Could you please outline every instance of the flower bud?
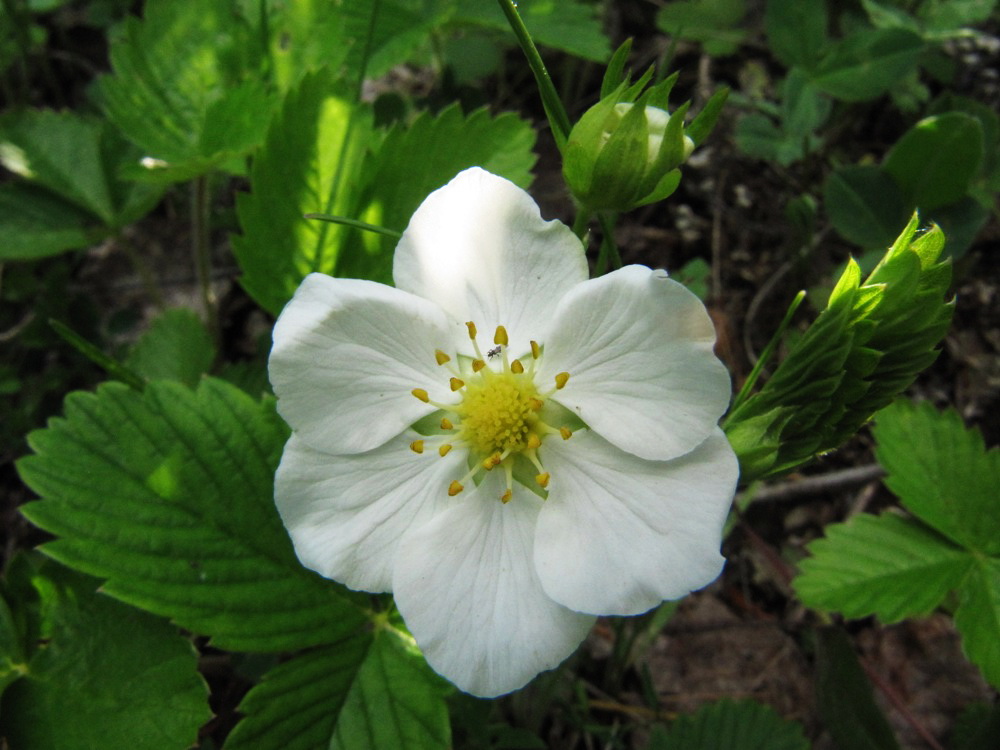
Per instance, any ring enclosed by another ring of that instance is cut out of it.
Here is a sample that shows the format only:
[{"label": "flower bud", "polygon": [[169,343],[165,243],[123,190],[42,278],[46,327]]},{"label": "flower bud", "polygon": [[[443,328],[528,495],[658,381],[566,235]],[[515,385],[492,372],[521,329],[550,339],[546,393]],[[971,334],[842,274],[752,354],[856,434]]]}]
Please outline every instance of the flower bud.
[{"label": "flower bud", "polygon": [[666,110],[645,103],[645,95],[637,102],[620,101],[620,90],[603,99],[586,112],[570,133],[564,155],[564,176],[575,197],[589,211],[609,210],[625,211],[663,199],[675,190],[680,180],[679,167],[694,150],[695,142],[684,133],[683,121],[688,108],[686,104],[670,115]]}]

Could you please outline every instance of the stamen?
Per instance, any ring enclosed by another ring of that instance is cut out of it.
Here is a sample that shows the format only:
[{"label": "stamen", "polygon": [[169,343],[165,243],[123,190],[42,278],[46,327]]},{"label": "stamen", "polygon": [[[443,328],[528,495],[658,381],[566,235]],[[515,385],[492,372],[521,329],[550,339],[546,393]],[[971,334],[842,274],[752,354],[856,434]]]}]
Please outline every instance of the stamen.
[{"label": "stamen", "polygon": [[541,439],[537,434],[533,432],[529,436],[527,443],[527,450],[535,450],[539,448],[541,444]]},{"label": "stamen", "polygon": [[424,440],[419,439],[410,443],[410,449],[414,452],[418,454],[422,454],[424,450]]},{"label": "stamen", "polygon": [[466,323],[470,339],[475,340],[477,336],[477,330],[476,326],[474,322],[470,321]]},{"label": "stamen", "polygon": [[451,360],[450,356],[438,348],[435,352],[435,358],[438,365],[443,365]]},{"label": "stamen", "polygon": [[449,382],[452,392],[457,391],[462,388],[466,384],[462,380],[456,377],[451,377]]},{"label": "stamen", "polygon": [[444,430],[450,430],[454,429],[453,423],[446,417],[443,417],[440,423],[440,428]]},{"label": "stamen", "polygon": [[563,440],[568,440],[573,434],[571,430],[567,427],[564,426],[559,428],[559,432]]},{"label": "stamen", "polygon": [[429,401],[429,395],[427,391],[420,388],[416,388],[411,391],[412,395],[423,402],[428,403]]},{"label": "stamen", "polygon": [[484,360],[480,359],[474,359],[472,362],[472,366],[473,372],[477,373],[484,368],[486,364]]},{"label": "stamen", "polygon": [[500,325],[502,326],[497,326],[494,338],[494,344],[501,345],[505,347],[508,345],[508,335],[504,326]]},{"label": "stamen", "polygon": [[509,503],[512,497],[512,488],[507,488],[500,498],[502,503],[505,504]]},{"label": "stamen", "polygon": [[442,458],[449,453],[453,446],[447,443],[441,445],[438,449],[439,454]]},{"label": "stamen", "polygon": [[533,359],[538,359],[541,353],[539,344],[535,340],[530,341],[531,351]]},{"label": "stamen", "polygon": [[535,476],[535,481],[543,488],[547,488],[550,478],[550,474],[546,471]]},{"label": "stamen", "polygon": [[532,397],[528,401],[530,406],[532,410],[536,412],[540,411],[543,407],[543,403],[540,399]]},{"label": "stamen", "polygon": [[448,495],[453,497],[463,491],[464,488],[462,484],[456,480],[453,480],[450,484],[448,490]]},{"label": "stamen", "polygon": [[521,374],[524,372],[524,368],[519,360],[515,359],[510,366],[511,371],[516,374]]},{"label": "stamen", "polygon": [[555,376],[556,389],[562,389],[566,384],[570,377],[570,374],[567,372],[562,372]]}]

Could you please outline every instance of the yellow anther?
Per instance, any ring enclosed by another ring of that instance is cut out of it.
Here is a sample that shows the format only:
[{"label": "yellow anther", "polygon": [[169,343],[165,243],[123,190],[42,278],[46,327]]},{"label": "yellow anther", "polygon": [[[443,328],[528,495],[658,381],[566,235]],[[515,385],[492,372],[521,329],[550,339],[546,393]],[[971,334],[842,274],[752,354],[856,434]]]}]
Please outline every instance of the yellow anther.
[{"label": "yellow anther", "polygon": [[424,440],[419,439],[410,443],[410,449],[414,452],[418,454],[422,454],[424,450]]},{"label": "yellow anther", "polygon": [[555,376],[556,389],[562,389],[566,384],[570,377],[570,374],[567,372],[561,372]]},{"label": "yellow anther", "polygon": [[512,490],[508,487],[502,495],[500,499],[503,504],[507,504],[511,500],[512,494]]},{"label": "yellow anther", "polygon": [[541,444],[541,440],[539,436],[535,433],[531,433],[528,438],[527,443],[527,448],[530,450],[535,450],[539,448]]},{"label": "yellow anther", "polygon": [[448,496],[454,496],[460,493],[464,488],[462,484],[456,480],[453,480],[448,488]]},{"label": "yellow anther", "polygon": [[440,456],[443,457],[449,453],[452,448],[452,444],[442,444],[438,450]]},{"label": "yellow anther", "polygon": [[441,420],[440,424],[440,428],[444,430],[450,430],[454,429],[454,424],[446,417]]},{"label": "yellow anther", "polygon": [[529,405],[532,410],[536,412],[540,411],[543,407],[543,403],[540,399],[532,397],[528,401]]},{"label": "yellow anther", "polygon": [[451,360],[450,356],[438,348],[435,352],[435,358],[438,365],[443,365]]},{"label": "yellow anther", "polygon": [[515,359],[510,366],[511,371],[516,374],[520,374],[524,372],[524,368],[519,360]]},{"label": "yellow anther", "polygon": [[568,440],[573,434],[571,430],[567,427],[564,426],[559,428],[559,432],[561,436],[564,440]]},{"label": "yellow anther", "polygon": [[535,476],[535,482],[543,488],[547,488],[550,478],[550,474],[547,472],[541,473]]},{"label": "yellow anther", "polygon": [[497,466],[501,461],[501,456],[499,452],[497,452],[489,456],[482,461],[483,468],[487,470],[491,470]]},{"label": "yellow anther", "polygon": [[473,371],[477,373],[485,367],[485,361],[481,359],[474,359],[472,362],[472,367]]},{"label": "yellow anther", "polygon": [[449,383],[450,381],[450,387],[452,391],[456,391],[464,387],[465,383],[460,379],[455,377],[451,377]]},{"label": "yellow anther", "polygon": [[429,395],[426,390],[420,388],[416,388],[411,391],[413,396],[422,401],[426,403],[429,402]]},{"label": "yellow anther", "polygon": [[494,338],[494,344],[505,346],[509,345],[508,344],[508,335],[504,326],[497,326]]},{"label": "yellow anther", "polygon": [[474,323],[470,321],[466,323],[470,339],[475,340],[477,336],[477,329]]},{"label": "yellow anther", "polygon": [[537,360],[540,356],[540,347],[537,341],[532,340],[530,342],[532,357]]}]

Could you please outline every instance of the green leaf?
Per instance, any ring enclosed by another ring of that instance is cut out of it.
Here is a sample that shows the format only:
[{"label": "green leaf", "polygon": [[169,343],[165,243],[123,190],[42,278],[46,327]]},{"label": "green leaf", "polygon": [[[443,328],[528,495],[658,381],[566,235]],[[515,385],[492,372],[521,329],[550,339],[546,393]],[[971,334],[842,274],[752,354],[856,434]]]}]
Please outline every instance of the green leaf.
[{"label": "green leaf", "polygon": [[1000,689],[1000,560],[995,557],[988,559],[978,558],[971,574],[962,588],[960,602],[955,614],[955,623],[962,636],[963,647],[970,660],[978,665],[987,681],[995,688]]},{"label": "green leaf", "polygon": [[918,15],[929,31],[944,34],[955,31],[963,27],[981,23],[989,19],[997,4],[996,0],[932,0],[919,5]]},{"label": "green leaf", "polygon": [[206,377],[195,392],[170,381],[152,381],[141,394],[117,383],[104,384],[95,394],[78,392],[66,397],[65,418],[53,419],[47,428],[28,435],[34,454],[17,462],[22,480],[43,499],[22,506],[22,512],[34,523],[59,537],[42,548],[48,555],[84,572],[106,579],[103,590],[120,600],[170,618],[189,630],[212,636],[218,647],[240,650],[278,651],[337,642],[366,621],[351,594],[300,567],[273,503],[273,476],[288,430],[273,411],[273,401],[256,402],[232,385]]},{"label": "green leaf", "polygon": [[651,737],[647,750],[808,750],[809,744],[799,723],[784,720],[770,707],[751,700],[734,701],[723,700],[700,707],[694,714],[679,716],[665,731],[661,729]]},{"label": "green leaf", "polygon": [[885,247],[891,243],[909,212],[906,202],[895,181],[880,167],[872,165],[858,165],[838,168],[829,174],[824,185],[824,204],[828,215],[835,229],[846,239],[865,248]]},{"label": "green leaf", "polygon": [[800,66],[807,69],[813,68],[827,43],[826,31],[827,13],[825,0],[768,0],[764,18],[764,23],[770,51],[788,68]]},{"label": "green leaf", "polygon": [[450,746],[450,729],[441,680],[430,671],[420,656],[401,646],[398,634],[383,630],[374,635],[359,634],[338,645],[306,652],[272,670],[246,697],[239,708],[245,716],[227,740],[224,750],[309,750],[319,747],[348,750],[380,750],[388,747],[403,750],[443,750]]},{"label": "green leaf", "polygon": [[956,411],[939,412],[927,403],[918,405],[901,401],[879,412],[873,434],[877,442],[876,457],[889,473],[884,483],[898,496],[905,507],[922,520],[961,546],[994,557],[1000,556],[1000,516],[996,501],[997,488],[1000,484],[1000,449],[986,450],[979,430],[966,430]]},{"label": "green leaf", "polygon": [[897,182],[909,203],[922,211],[928,211],[957,201],[967,195],[972,180],[980,170],[983,157],[983,131],[978,119],[958,111],[945,114],[926,118],[912,127],[891,149],[884,162],[884,168]]},{"label": "green leaf", "polygon": [[900,29],[860,29],[828,49],[829,50],[809,72],[815,85],[821,90],[839,99],[850,102],[863,101],[875,98],[890,90],[900,80],[915,70],[924,45],[922,38],[914,33]]},{"label": "green leaf", "polygon": [[374,140],[370,107],[352,104],[341,86],[332,81],[330,72],[323,70],[305,77],[298,88],[288,94],[282,109],[269,130],[265,144],[255,158],[251,174],[252,193],[237,195],[237,210],[243,235],[233,237],[234,251],[243,273],[241,283],[256,301],[273,314],[278,313],[307,274],[316,270],[333,275],[346,235],[357,230],[327,222],[302,219],[305,213],[318,212],[369,220],[358,214],[359,197],[367,181],[363,168],[365,154]]},{"label": "green leaf", "polygon": [[152,181],[166,182],[187,180],[220,167],[239,169],[233,158],[245,155],[263,139],[273,100],[260,78],[261,64],[256,55],[261,45],[253,39],[255,33],[240,15],[235,0],[204,0],[195,4],[184,0],[159,0],[146,6],[143,21],[130,17],[112,38],[110,54],[114,73],[100,80],[100,94],[106,115],[133,142],[143,150],[144,161],[131,167],[130,176]]},{"label": "green leaf", "polygon": [[72,249],[81,248],[97,242],[106,235],[107,231],[93,215],[44,190],[25,182],[0,185],[0,261],[15,260],[32,260],[57,254]]},{"label": "green leaf", "polygon": [[[528,123],[510,112],[493,118],[484,108],[464,117],[456,104],[435,116],[424,113],[407,127],[397,126],[390,131],[378,153],[369,158],[364,170],[369,182],[359,206],[359,216],[370,223],[401,230],[405,228],[414,212],[429,193],[445,184],[463,169],[477,166],[504,177],[527,189],[531,182],[531,170],[536,158],[532,152],[536,133]],[[391,283],[392,253],[398,240],[354,231],[347,239],[349,250],[341,255],[336,271],[338,275]]]},{"label": "green leaf", "polygon": [[[594,62],[605,62],[611,54],[609,41],[602,28],[595,5],[579,0],[533,0],[529,3],[522,3],[518,9],[526,27],[537,44],[560,50]],[[455,13],[450,22],[454,27],[473,26],[501,31],[513,41],[513,33],[497,3],[478,0],[458,0]]]},{"label": "green leaf", "polygon": [[418,47],[426,44],[432,33],[447,21],[453,10],[454,0],[381,0],[377,5],[369,0],[347,0],[341,4],[333,4],[346,35],[351,44],[347,58],[347,79],[355,86],[364,61],[365,48],[373,9],[377,11],[365,73],[366,78],[382,76],[395,66],[407,61]]},{"label": "green leaf", "polygon": [[173,380],[194,387],[202,375],[208,372],[215,358],[215,347],[210,334],[195,312],[185,308],[175,308],[165,312],[154,320],[150,327],[131,349],[125,362],[125,366],[148,380],[165,379]]},{"label": "green leaf", "polygon": [[708,54],[714,56],[724,56],[734,54],[747,35],[745,30],[737,27],[746,15],[746,0],[678,0],[662,7],[657,15],[656,22],[658,28],[668,34],[681,38],[700,42]]},{"label": "green leaf", "polygon": [[925,527],[910,520],[887,513],[880,516],[858,515],[845,523],[826,526],[824,539],[813,541],[808,548],[810,557],[802,561],[794,587],[801,601],[810,608],[840,612],[848,618],[859,618],[875,614],[885,623],[893,623],[908,617],[926,615],[935,609],[950,591],[958,587],[969,570],[971,561],[967,553]]},{"label": "green leaf", "polygon": [[126,143],[108,123],[69,112],[57,112],[49,110],[29,110],[6,116],[0,123],[0,163],[10,170],[93,215],[108,228],[117,229],[145,215],[161,197],[163,189],[156,186],[124,182],[117,177],[120,166],[140,157],[135,148]]},{"label": "green leaf", "polygon": [[818,709],[825,727],[839,748],[854,750],[899,750],[899,746],[885,717],[876,705],[870,684],[859,663],[849,638],[839,627],[827,627],[816,630],[817,692]]},{"label": "green leaf", "polygon": [[199,727],[212,716],[207,704],[207,687],[197,671],[197,655],[190,642],[165,621],[122,604],[95,591],[98,582],[50,563],[31,576],[37,599],[40,636],[24,677],[12,684],[3,695],[0,732],[13,747],[55,750],[87,750],[98,747],[113,750],[183,750],[196,741]]}]

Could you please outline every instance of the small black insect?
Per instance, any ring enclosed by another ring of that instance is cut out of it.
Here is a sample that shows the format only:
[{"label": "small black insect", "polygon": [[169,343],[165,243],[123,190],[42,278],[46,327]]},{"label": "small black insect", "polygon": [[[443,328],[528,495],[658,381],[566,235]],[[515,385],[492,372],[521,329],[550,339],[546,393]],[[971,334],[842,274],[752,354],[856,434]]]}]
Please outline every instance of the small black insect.
[{"label": "small black insect", "polygon": [[498,346],[488,350],[487,355],[489,359],[493,359],[501,354],[502,346],[498,345]]}]

